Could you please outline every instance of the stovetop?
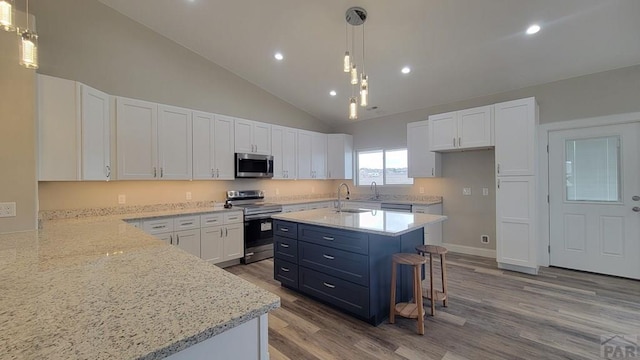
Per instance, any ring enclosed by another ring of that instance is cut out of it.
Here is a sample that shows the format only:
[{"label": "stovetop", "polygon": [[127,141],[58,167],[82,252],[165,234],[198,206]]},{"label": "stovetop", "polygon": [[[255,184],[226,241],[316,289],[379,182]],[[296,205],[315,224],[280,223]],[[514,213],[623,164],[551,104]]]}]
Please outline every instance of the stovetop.
[{"label": "stovetop", "polygon": [[259,190],[249,190],[235,191],[227,191],[227,202],[238,208],[242,209],[245,215],[261,214],[274,213],[278,213],[282,211],[282,206],[278,204],[264,202],[264,192]]}]

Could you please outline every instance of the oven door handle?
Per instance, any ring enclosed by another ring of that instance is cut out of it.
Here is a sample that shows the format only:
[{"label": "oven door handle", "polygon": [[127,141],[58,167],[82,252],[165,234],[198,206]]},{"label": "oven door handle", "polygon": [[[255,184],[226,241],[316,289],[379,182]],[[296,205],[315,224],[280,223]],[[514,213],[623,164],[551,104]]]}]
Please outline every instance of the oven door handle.
[{"label": "oven door handle", "polygon": [[272,215],[277,214],[279,213],[268,213],[270,214],[266,214],[246,215],[244,216],[244,220],[246,221],[255,220],[266,219],[270,219]]}]

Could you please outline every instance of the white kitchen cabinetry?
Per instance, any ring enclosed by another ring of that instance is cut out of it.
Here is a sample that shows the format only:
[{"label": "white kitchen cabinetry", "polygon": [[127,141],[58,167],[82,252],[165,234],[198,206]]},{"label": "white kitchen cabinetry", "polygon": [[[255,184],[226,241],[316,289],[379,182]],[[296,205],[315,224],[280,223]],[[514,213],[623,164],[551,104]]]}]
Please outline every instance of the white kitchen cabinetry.
[{"label": "white kitchen cabinetry", "polygon": [[144,231],[172,245],[175,245],[191,254],[201,257],[200,244],[200,216],[196,215],[188,215],[184,216],[143,220],[142,227]]},{"label": "white kitchen cabinetry", "polygon": [[192,114],[191,110],[164,105],[158,105],[158,165],[160,173],[158,178],[166,180],[188,180],[192,178]]},{"label": "white kitchen cabinetry", "polygon": [[234,178],[234,164],[233,160],[234,152],[234,118],[202,112],[193,111],[193,179],[202,180],[218,179],[231,180]]},{"label": "white kitchen cabinetry", "polygon": [[175,245],[187,252],[193,255],[200,257],[201,255],[200,243],[201,241],[201,229],[196,229],[194,230],[187,230],[179,231],[175,232]]},{"label": "white kitchen cabinetry", "polygon": [[[442,245],[442,222],[436,223],[425,226],[424,231],[424,239],[426,245]],[[422,213],[429,214],[442,215],[442,204],[426,205],[412,205],[412,213]]]},{"label": "white kitchen cabinetry", "polygon": [[[202,236],[201,241],[201,258],[214,264],[226,261],[238,259],[244,256],[244,230],[243,217],[241,212],[229,212],[227,213],[218,213],[201,215],[201,221],[202,227],[201,232]],[[214,226],[207,226],[205,225],[218,224]]]},{"label": "white kitchen cabinetry", "polygon": [[437,177],[441,176],[441,154],[429,150],[429,121],[421,121],[407,124],[407,138],[408,160],[408,176],[412,178],[433,177]]},{"label": "white kitchen cabinetry", "polygon": [[277,126],[272,126],[271,131],[272,146],[271,147],[272,151],[271,154],[274,158],[274,175],[273,179],[296,179],[297,174],[296,170],[297,160],[296,156],[297,152],[297,130],[292,128]]},{"label": "white kitchen cabinetry", "polygon": [[118,165],[118,180],[148,180],[157,179],[159,175],[157,164],[158,150],[157,139],[157,104],[143,101],[119,97],[116,99],[117,117],[117,143]]},{"label": "white kitchen cabinetry", "polygon": [[535,145],[536,135],[535,130],[537,123],[537,106],[534,98],[527,98],[503,103],[495,104],[495,156],[496,172],[497,176],[525,176],[534,175],[535,171],[535,153],[536,149]]},{"label": "white kitchen cabinetry", "polygon": [[298,147],[298,179],[326,179],[326,174],[327,140],[327,135],[325,134],[310,131],[298,130],[298,137],[297,141]]},{"label": "white kitchen cabinetry", "polygon": [[353,138],[351,135],[343,134],[327,134],[327,179],[353,179]]},{"label": "white kitchen cabinetry", "polygon": [[496,168],[496,249],[498,266],[502,268],[530,273],[537,273],[537,208],[536,204],[537,188],[535,157],[537,146],[535,129],[538,123],[538,112],[535,98],[528,98],[494,105],[496,113],[495,144]]},{"label": "white kitchen cabinetry", "polygon": [[442,114],[433,115],[429,117],[429,149],[432,151],[441,151],[470,149],[493,146],[493,140],[492,136],[493,128],[493,106],[484,106],[482,107],[468,109]]},{"label": "white kitchen cabinetry", "polygon": [[235,119],[235,152],[240,153],[246,153],[270,155],[271,153],[271,125],[254,121],[242,119]]},{"label": "white kitchen cabinetry", "polygon": [[38,165],[39,171],[38,179],[42,181],[107,180],[111,179],[110,138],[110,96],[83,84],[72,81],[44,75],[37,75],[38,108],[38,128],[39,144]]}]

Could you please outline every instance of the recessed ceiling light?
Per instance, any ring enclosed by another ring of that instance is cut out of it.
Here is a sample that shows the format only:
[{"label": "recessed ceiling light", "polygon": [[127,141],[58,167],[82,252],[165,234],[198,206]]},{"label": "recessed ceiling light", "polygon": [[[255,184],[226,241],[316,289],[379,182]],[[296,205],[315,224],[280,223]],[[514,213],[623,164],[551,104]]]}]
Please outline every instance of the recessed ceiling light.
[{"label": "recessed ceiling light", "polygon": [[337,94],[338,93],[334,90],[332,90],[329,92],[330,96],[336,96]]},{"label": "recessed ceiling light", "polygon": [[541,27],[537,24],[532,24],[534,25],[529,26],[526,31],[526,34],[531,35],[538,33],[541,29]]},{"label": "recessed ceiling light", "polygon": [[406,66],[402,68],[401,71],[404,74],[409,74],[411,72],[411,68],[407,66]]},{"label": "recessed ceiling light", "polygon": [[279,61],[284,59],[284,57],[282,53],[278,52],[277,51],[274,55],[274,58]]}]

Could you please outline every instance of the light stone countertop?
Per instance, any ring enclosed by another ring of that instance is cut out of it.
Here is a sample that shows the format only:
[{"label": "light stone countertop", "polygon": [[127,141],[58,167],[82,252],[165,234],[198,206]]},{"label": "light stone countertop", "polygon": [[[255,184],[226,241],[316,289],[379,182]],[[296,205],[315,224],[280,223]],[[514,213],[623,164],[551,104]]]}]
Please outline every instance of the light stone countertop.
[{"label": "light stone countertop", "polygon": [[123,222],[117,217],[140,218],[139,214],[45,221],[42,230],[0,235],[0,342],[2,346],[1,359],[158,359],[170,355],[264,314],[280,305],[279,297],[219,268],[159,240]]},{"label": "light stone countertop", "polygon": [[[413,200],[404,198],[398,199],[389,196],[383,195],[377,200],[366,197],[358,196],[352,197],[348,200],[342,199],[343,201],[362,202],[389,203],[409,204],[425,206],[439,204],[443,203],[441,197],[433,197],[432,199],[422,200]],[[329,198],[309,199],[283,200],[268,200],[271,202],[283,205],[309,204],[330,201],[337,201],[337,197],[333,197]]]},{"label": "light stone countertop", "polygon": [[358,213],[344,212],[338,213],[332,209],[320,209],[305,211],[279,214],[271,216],[274,219],[342,229],[389,236],[398,236],[423,227],[426,225],[443,221],[447,219],[447,216],[417,213],[411,213],[381,210],[368,210]]}]

